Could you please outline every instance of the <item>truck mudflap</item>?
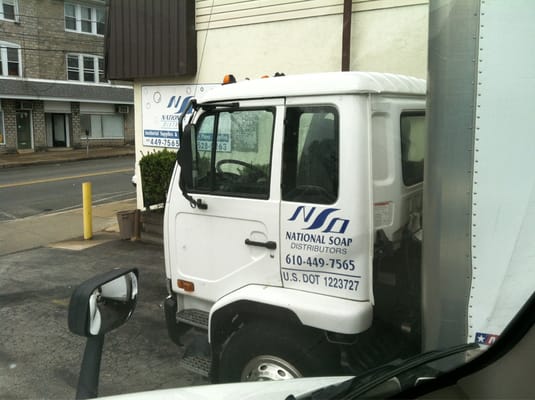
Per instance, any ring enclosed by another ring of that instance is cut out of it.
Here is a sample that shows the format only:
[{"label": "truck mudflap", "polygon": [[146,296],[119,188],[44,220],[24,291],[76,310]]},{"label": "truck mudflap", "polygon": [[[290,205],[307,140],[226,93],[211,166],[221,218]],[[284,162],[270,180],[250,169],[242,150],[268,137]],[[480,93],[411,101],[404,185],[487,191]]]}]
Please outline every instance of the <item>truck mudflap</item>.
[{"label": "truck mudflap", "polygon": [[181,341],[181,337],[190,330],[193,326],[182,323],[178,323],[176,319],[177,309],[177,302],[175,296],[168,296],[164,302],[164,310],[165,318],[168,334],[170,338],[173,342],[179,346],[183,346],[183,343]]}]

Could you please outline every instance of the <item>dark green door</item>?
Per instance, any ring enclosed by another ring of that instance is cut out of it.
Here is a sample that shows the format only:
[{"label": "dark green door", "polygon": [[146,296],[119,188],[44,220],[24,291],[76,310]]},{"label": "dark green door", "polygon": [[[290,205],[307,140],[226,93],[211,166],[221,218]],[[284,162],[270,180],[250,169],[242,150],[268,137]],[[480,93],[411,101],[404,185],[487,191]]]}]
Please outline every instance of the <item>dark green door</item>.
[{"label": "dark green door", "polygon": [[27,110],[21,110],[16,112],[17,134],[17,149],[32,149],[32,118],[31,111]]}]

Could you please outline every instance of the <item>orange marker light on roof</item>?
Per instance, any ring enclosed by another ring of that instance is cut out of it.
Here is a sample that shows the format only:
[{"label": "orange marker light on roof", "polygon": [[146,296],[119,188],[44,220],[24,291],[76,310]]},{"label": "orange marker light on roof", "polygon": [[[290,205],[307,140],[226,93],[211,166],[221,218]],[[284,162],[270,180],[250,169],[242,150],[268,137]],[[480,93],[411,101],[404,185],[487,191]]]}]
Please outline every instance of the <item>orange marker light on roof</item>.
[{"label": "orange marker light on roof", "polygon": [[236,83],[236,79],[233,74],[228,74],[224,76],[222,85],[233,83]]}]

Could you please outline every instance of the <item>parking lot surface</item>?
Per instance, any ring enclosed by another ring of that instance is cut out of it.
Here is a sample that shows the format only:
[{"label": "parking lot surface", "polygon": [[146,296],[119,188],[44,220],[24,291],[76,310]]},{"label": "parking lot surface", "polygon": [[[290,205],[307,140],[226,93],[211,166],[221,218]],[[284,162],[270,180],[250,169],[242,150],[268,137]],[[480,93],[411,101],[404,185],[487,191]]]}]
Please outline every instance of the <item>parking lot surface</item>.
[{"label": "parking lot surface", "polygon": [[75,398],[76,386],[85,342],[85,338],[71,334],[67,326],[67,312],[70,296],[76,286],[88,278],[115,268],[134,267],[139,268],[139,296],[137,306],[131,321],[106,336],[101,367],[99,396],[166,388],[180,387],[207,383],[204,379],[181,368],[178,363],[182,350],[170,341],[166,332],[162,303],[166,295],[163,251],[162,247],[138,241],[121,241],[117,234],[101,232],[90,243],[75,240],[8,254],[0,256],[0,398],[5,399],[71,399]]}]

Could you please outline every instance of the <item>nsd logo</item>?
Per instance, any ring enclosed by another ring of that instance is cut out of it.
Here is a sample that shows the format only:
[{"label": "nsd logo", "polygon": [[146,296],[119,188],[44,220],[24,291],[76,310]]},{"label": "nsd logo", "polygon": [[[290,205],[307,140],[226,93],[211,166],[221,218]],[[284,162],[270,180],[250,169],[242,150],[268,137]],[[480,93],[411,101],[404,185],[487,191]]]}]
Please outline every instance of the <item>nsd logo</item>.
[{"label": "nsd logo", "polygon": [[169,109],[173,109],[171,108],[177,109],[176,114],[188,113],[192,110],[186,110],[187,105],[192,96],[184,96],[186,97],[178,96],[171,96],[171,97],[168,102],[167,107]]},{"label": "nsd logo", "polygon": [[340,210],[336,208],[330,208],[319,210],[315,207],[298,206],[288,221],[294,221],[301,220],[305,223],[309,223],[309,225],[301,229],[304,230],[319,230],[323,233],[329,233],[344,234],[346,231],[350,221],[348,219],[338,218],[332,214]]}]

